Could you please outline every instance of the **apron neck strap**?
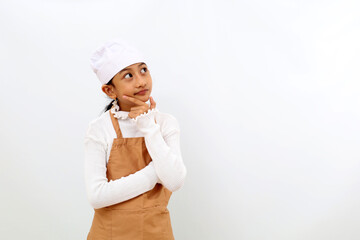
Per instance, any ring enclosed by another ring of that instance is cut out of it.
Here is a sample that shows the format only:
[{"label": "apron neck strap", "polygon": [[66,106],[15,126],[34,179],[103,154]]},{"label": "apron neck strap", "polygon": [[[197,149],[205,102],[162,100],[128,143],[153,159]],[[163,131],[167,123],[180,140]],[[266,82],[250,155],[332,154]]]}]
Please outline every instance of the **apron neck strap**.
[{"label": "apron neck strap", "polygon": [[111,109],[110,108],[109,112],[112,122],[112,124],[116,132],[117,136],[117,138],[123,138],[122,134],[120,129],[118,120],[114,117],[113,113],[111,113]]}]

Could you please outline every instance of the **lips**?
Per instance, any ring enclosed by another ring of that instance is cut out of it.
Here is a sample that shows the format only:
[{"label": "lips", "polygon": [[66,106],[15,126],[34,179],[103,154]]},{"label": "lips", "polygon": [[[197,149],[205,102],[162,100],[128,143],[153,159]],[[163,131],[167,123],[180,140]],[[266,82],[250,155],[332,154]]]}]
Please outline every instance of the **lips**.
[{"label": "lips", "polygon": [[142,94],[147,93],[145,92],[149,90],[147,89],[143,89],[145,90],[142,90],[134,94]]}]

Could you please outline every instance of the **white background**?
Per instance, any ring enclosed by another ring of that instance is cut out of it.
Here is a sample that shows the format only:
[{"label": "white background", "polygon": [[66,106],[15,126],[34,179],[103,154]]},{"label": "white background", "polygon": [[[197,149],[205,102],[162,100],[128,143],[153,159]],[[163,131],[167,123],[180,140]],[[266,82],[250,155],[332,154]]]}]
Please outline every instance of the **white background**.
[{"label": "white background", "polygon": [[360,7],[358,1],[279,0],[231,1],[49,1],[6,1],[0,0],[0,42],[1,172],[0,225],[1,239],[85,239],[91,225],[93,210],[87,201],[83,179],[83,140],[88,122],[98,116],[109,100],[101,91],[101,85],[90,67],[89,59],[96,46],[113,37],[124,36],[150,58],[148,64],[153,80],[153,95],[159,110],[173,114],[180,123],[182,154],[188,173],[184,187],[172,195],[169,205],[174,234],[177,240],[211,240],[220,239],[265,240],[360,240],[359,220],[360,216],[360,152],[360,108],[360,46]]}]

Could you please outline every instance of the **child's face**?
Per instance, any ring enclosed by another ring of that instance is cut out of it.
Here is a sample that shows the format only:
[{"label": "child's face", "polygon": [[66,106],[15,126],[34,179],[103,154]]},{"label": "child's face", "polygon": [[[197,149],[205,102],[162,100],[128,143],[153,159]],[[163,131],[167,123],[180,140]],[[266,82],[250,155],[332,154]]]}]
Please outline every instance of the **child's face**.
[{"label": "child's face", "polygon": [[[127,100],[123,98],[123,95],[131,96],[140,100],[144,102],[148,101],[151,94],[152,88],[152,79],[149,71],[146,64],[141,62],[133,64],[125,68],[115,75],[112,82],[115,88],[107,85],[103,85],[103,90],[106,94],[113,98],[117,97],[119,102],[120,108],[121,110],[128,111],[134,106],[134,103]],[[136,93],[147,88],[147,91],[142,95]],[[111,91],[109,88],[105,92],[104,86],[111,87]]]}]

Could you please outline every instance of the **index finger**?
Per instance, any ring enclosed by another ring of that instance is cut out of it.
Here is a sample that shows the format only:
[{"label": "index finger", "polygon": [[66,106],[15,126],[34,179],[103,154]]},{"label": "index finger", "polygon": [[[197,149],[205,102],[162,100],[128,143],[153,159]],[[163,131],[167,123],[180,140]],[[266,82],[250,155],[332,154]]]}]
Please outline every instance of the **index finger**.
[{"label": "index finger", "polygon": [[146,103],[140,100],[130,96],[124,95],[123,94],[123,98],[124,98],[130,101],[136,103],[134,104],[142,105],[146,104]]}]

